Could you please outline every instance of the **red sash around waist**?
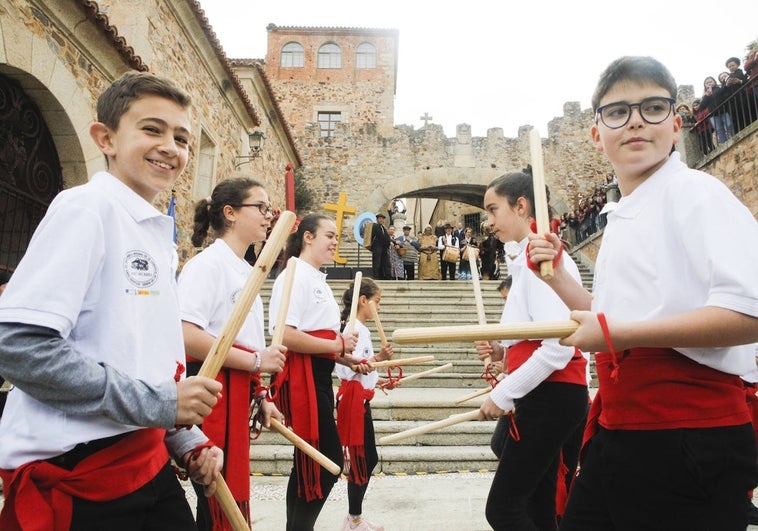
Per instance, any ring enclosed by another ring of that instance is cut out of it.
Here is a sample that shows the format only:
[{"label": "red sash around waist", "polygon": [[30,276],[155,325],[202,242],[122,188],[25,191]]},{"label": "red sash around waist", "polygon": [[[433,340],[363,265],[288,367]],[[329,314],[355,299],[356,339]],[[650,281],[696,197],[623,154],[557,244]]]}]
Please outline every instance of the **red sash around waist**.
[{"label": "red sash around waist", "polygon": [[170,458],[164,443],[165,429],[140,429],[115,443],[83,459],[70,471],[46,461],[33,461],[13,470],[0,470],[0,476],[3,480],[6,499],[0,518],[0,528],[4,531],[63,531],[69,529],[72,516],[73,497],[99,502],[113,500],[134,492],[153,479]]},{"label": "red sash around waist", "polygon": [[369,481],[365,449],[365,428],[364,424],[365,408],[365,403],[373,398],[375,393],[374,389],[365,389],[359,380],[342,380],[337,395],[337,427],[345,458],[345,469],[349,480],[358,485],[364,485]]},{"label": "red sash around waist", "polygon": [[[292,428],[294,432],[315,448],[319,449],[318,409],[312,361],[313,356],[323,357],[334,360],[337,354],[304,354],[288,349],[286,362],[283,371],[275,376],[272,384],[273,392],[273,400],[278,409],[285,417],[285,423]],[[305,497],[307,501],[324,498],[320,484],[320,465],[304,453],[295,452],[295,465],[300,472],[298,479],[298,495]],[[336,332],[332,330],[317,330],[305,332],[312,336],[327,339],[336,339]]]},{"label": "red sash around waist", "polygon": [[601,410],[598,419],[601,426],[608,429],[649,430],[683,428],[700,428],[746,424],[751,421],[745,398],[745,393],[741,379],[737,376],[725,373],[699,363],[671,349],[649,348],[638,348],[625,352],[618,361],[618,378],[614,382],[611,377],[611,353],[596,353],[596,362]]},{"label": "red sash around waist", "polygon": [[[587,381],[586,370],[587,360],[578,349],[575,349],[574,355],[564,369],[554,371],[545,381],[577,384],[587,386]],[[508,373],[512,373],[527,361],[531,356],[542,344],[542,340],[525,340],[508,347],[506,358]]]}]

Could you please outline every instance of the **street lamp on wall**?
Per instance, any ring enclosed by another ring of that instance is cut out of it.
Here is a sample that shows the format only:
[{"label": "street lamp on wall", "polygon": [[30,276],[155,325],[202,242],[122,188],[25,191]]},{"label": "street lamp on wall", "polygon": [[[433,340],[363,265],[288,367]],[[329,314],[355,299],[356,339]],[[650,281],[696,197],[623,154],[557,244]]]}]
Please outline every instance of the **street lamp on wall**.
[{"label": "street lamp on wall", "polygon": [[244,164],[248,163],[261,155],[262,151],[263,141],[265,137],[264,133],[258,130],[248,133],[249,151],[248,155],[234,157],[238,164],[235,165],[235,169]]}]

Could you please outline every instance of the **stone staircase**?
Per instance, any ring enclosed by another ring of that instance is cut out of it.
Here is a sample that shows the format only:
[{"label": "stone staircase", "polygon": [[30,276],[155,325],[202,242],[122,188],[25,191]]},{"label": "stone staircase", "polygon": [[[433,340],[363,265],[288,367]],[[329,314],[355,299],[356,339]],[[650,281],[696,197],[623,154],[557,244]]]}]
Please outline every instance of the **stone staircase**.
[{"label": "stone staircase", "polygon": [[[449,363],[454,364],[451,369],[421,378],[386,393],[378,390],[371,404],[377,439],[395,433],[478,408],[485,397],[479,397],[457,405],[455,400],[487,386],[481,377],[483,366],[477,357],[472,343],[454,343],[395,345],[395,358],[400,359],[434,354],[435,360],[425,364],[402,367],[404,376]],[[489,447],[494,422],[471,421],[378,447],[380,461],[374,473],[429,473],[454,470],[490,470],[496,467],[497,462]],[[396,328],[477,324],[477,315],[471,281],[378,281],[382,290],[381,323],[388,340]],[[260,437],[251,443],[250,456],[251,473],[288,474],[292,465],[292,446],[281,435],[264,430]],[[499,322],[503,301],[496,288],[500,281],[481,281],[482,296],[488,324]],[[337,280],[328,280],[338,302],[346,289],[353,284],[347,269]],[[357,249],[340,249],[340,255],[348,259],[347,268],[357,263]],[[273,280],[264,284],[261,294],[266,308]],[[378,350],[379,338],[374,321],[368,321],[375,347]],[[361,250],[361,269],[370,264],[368,251]],[[582,272],[586,282],[591,281],[591,272]]]}]

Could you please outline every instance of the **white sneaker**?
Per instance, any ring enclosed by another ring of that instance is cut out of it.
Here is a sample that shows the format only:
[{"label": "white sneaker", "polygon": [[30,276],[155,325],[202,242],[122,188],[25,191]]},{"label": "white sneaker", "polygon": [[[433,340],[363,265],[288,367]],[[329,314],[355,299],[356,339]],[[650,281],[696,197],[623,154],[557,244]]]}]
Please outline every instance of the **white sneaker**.
[{"label": "white sneaker", "polygon": [[357,525],[353,526],[353,519],[349,514],[345,516],[345,518],[343,522],[342,531],[384,531],[384,527],[373,524],[362,518],[360,522]]}]

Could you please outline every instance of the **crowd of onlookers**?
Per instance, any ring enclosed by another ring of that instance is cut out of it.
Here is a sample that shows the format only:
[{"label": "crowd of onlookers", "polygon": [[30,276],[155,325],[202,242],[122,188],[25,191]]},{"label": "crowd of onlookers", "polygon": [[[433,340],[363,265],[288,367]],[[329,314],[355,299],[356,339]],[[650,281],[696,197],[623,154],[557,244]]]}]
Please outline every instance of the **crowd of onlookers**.
[{"label": "crowd of onlookers", "polygon": [[724,143],[758,118],[758,43],[746,56],[744,62],[738,57],[729,57],[725,63],[726,70],[721,72],[716,77],[708,76],[704,78],[702,95],[694,99],[691,107],[683,102],[677,105],[676,110],[682,117],[685,127],[689,128],[696,137],[699,149],[702,154],[707,154],[712,151],[719,145]]}]

